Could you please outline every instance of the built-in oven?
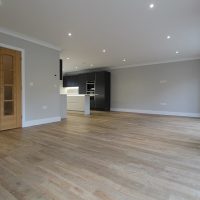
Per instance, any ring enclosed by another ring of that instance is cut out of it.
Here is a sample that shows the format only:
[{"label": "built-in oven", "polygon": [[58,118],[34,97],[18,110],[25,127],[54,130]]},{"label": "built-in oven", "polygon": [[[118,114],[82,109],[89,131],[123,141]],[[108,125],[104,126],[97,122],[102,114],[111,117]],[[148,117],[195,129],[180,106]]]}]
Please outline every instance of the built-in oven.
[{"label": "built-in oven", "polygon": [[89,94],[90,95],[90,99],[93,100],[94,100],[95,96],[95,82],[93,81],[89,81],[87,82],[86,83],[86,94]]}]

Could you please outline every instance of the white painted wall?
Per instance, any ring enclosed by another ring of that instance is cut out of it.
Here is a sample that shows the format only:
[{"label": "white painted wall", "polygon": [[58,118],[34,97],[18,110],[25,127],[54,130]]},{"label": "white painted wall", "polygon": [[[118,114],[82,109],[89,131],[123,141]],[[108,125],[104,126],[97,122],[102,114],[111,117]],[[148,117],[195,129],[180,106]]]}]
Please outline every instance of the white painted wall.
[{"label": "white painted wall", "polygon": [[192,116],[200,116],[200,60],[196,60],[192,61],[188,61],[164,64],[160,64],[148,66],[144,66],[121,69],[111,71],[111,104],[112,110],[118,111],[139,112],[143,113],[164,114],[169,115]]},{"label": "white painted wall", "polygon": [[25,95],[23,104],[24,110],[24,119],[23,126],[29,126],[38,124],[51,122],[60,120],[60,95],[59,66],[59,51],[49,48],[30,42],[15,37],[0,33],[0,43],[6,45],[22,49],[24,50],[24,58],[25,78],[23,87]]}]

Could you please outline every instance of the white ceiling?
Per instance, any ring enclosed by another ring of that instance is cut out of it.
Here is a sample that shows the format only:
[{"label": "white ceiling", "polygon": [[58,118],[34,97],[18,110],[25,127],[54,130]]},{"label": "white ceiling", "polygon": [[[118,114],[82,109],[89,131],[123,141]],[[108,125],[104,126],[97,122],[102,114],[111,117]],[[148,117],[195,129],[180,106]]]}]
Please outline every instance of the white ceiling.
[{"label": "white ceiling", "polygon": [[[75,71],[77,66],[79,71],[87,68],[106,67],[118,67],[132,65],[138,65],[181,60],[188,59],[194,59],[200,57],[200,0],[13,0],[2,0],[2,4],[0,7],[0,26],[52,44],[61,48],[62,50],[61,56],[64,60],[64,71]],[[156,8],[152,9],[149,8],[149,3],[154,3]],[[168,40],[165,38],[170,34],[172,38]],[[72,33],[72,37],[66,36],[70,32]],[[102,53],[102,49],[106,49],[107,53]],[[178,55],[174,52],[181,51]],[[126,62],[121,61],[126,57]],[[70,60],[65,59],[69,56]]]}]

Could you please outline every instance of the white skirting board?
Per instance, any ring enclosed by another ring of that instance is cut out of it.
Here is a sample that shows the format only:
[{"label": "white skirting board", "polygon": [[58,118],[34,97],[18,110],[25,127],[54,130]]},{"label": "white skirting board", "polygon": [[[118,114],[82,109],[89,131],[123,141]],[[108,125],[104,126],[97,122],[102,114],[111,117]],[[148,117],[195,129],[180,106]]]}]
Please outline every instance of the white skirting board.
[{"label": "white skirting board", "polygon": [[47,118],[35,120],[27,121],[23,122],[23,127],[29,127],[39,125],[46,124],[50,123],[57,122],[61,121],[61,117],[53,117],[51,118]]},{"label": "white skirting board", "polygon": [[111,108],[111,111],[118,112],[127,112],[134,113],[149,114],[160,115],[175,116],[190,117],[200,118],[200,113],[191,113],[175,112],[161,111],[145,110],[130,109],[118,108]]}]

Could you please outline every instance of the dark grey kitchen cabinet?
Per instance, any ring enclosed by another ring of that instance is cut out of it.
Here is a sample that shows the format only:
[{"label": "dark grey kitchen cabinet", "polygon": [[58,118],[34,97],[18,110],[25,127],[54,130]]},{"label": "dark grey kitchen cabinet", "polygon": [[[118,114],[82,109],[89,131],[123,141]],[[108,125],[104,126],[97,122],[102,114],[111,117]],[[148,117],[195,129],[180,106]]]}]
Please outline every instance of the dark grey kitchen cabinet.
[{"label": "dark grey kitchen cabinet", "polygon": [[96,72],[92,72],[79,74],[71,75],[67,75],[63,77],[63,87],[74,87],[78,86],[79,88],[79,94],[90,94],[86,92],[88,89],[86,85],[91,86],[87,84],[94,84],[94,94],[96,95],[91,95],[90,100],[90,107],[92,110],[96,110],[109,111],[110,109],[110,81],[111,77],[110,76],[110,72],[104,71],[100,71]]},{"label": "dark grey kitchen cabinet", "polygon": [[86,74],[79,74],[79,82],[78,80],[79,84],[78,87],[79,85],[79,94],[86,94],[86,83],[87,79]]},{"label": "dark grey kitchen cabinet", "polygon": [[86,73],[86,78],[87,80],[85,81],[90,82],[95,81],[95,72],[88,72],[90,73]]},{"label": "dark grey kitchen cabinet", "polygon": [[95,95],[96,93],[95,100],[95,110],[102,110],[109,111],[110,109],[110,72],[103,71],[101,72],[96,72],[95,75]]},{"label": "dark grey kitchen cabinet", "polygon": [[63,79],[63,87],[70,87],[71,83],[70,82],[70,78],[72,77],[68,76],[64,76]]},{"label": "dark grey kitchen cabinet", "polygon": [[63,79],[63,87],[75,87],[79,86],[79,76],[78,75],[75,75],[71,76],[64,76]]}]

